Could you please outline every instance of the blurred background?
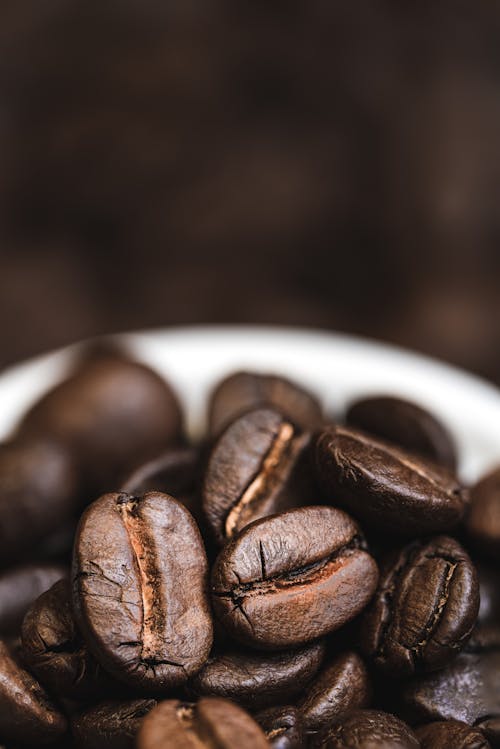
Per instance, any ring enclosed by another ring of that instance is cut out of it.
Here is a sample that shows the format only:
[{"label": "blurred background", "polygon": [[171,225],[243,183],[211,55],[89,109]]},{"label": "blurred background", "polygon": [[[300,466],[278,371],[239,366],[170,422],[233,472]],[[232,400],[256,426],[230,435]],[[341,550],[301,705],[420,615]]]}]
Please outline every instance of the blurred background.
[{"label": "blurred background", "polygon": [[62,0],[2,0],[0,12],[0,365],[91,335],[127,329],[185,323],[255,322],[317,326],[377,337],[439,356],[500,382],[500,5],[487,2],[429,2],[223,1],[217,2],[130,0],[67,3]]}]

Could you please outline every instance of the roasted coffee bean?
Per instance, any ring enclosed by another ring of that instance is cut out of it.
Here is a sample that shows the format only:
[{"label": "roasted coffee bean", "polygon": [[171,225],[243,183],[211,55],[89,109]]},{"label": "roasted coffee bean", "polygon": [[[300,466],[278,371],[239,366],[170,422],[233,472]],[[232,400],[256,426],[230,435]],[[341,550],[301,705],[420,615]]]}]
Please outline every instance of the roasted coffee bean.
[{"label": "roasted coffee bean", "polygon": [[306,737],[304,731],[302,717],[299,711],[294,706],[285,706],[283,707],[274,707],[259,713],[255,716],[256,720],[263,729],[269,745],[273,749],[303,749],[306,745]]},{"label": "roasted coffee bean", "polygon": [[320,425],[323,417],[321,406],[316,398],[297,384],[283,377],[247,372],[237,372],[224,379],[216,388],[211,397],[209,408],[209,429],[212,434],[217,434],[239,416],[248,411],[267,407],[278,411],[301,430],[312,430]]},{"label": "roasted coffee bean", "polygon": [[13,652],[4,642],[0,641],[0,737],[7,742],[32,743],[38,745],[51,743],[63,735],[67,729],[67,722],[64,716],[52,702],[43,688],[23,667]]},{"label": "roasted coffee bean", "polygon": [[456,721],[439,721],[419,727],[416,731],[416,735],[420,742],[421,749],[490,749],[490,744],[479,729],[473,728],[464,723]]},{"label": "roasted coffee bean", "polygon": [[106,701],[79,714],[72,720],[71,729],[76,741],[76,745],[82,749],[134,749],[136,737],[143,719],[157,704],[156,699],[136,699],[127,701]]},{"label": "roasted coffee bean", "polygon": [[54,583],[62,578],[67,574],[67,570],[61,565],[43,563],[45,564],[28,564],[15,567],[0,574],[0,633],[7,634],[17,632],[28,609],[40,595],[50,588]]},{"label": "roasted coffee bean", "polygon": [[137,749],[200,749],[204,747],[210,749],[265,749],[269,747],[266,737],[259,725],[241,708],[226,700],[215,698],[203,698],[197,704],[183,703],[176,700],[165,701],[156,706],[145,718],[139,731]]},{"label": "roasted coffee bean", "polygon": [[253,710],[290,701],[299,694],[317,673],[325,655],[325,643],[320,641],[297,650],[292,650],[281,653],[260,653],[240,651],[231,651],[211,657],[199,673],[195,675],[188,686],[194,695],[224,697]]},{"label": "roasted coffee bean", "polygon": [[51,692],[67,699],[81,700],[94,699],[116,690],[116,686],[90,653],[76,627],[71,604],[71,587],[69,581],[61,580],[48,591],[41,595],[25,616],[22,628],[22,657],[30,669]]},{"label": "roasted coffee bean", "polygon": [[402,688],[402,714],[412,723],[424,723],[432,721],[454,720],[473,725],[481,721],[500,717],[500,629],[490,630],[480,630],[474,633],[464,651],[444,670],[412,679]]},{"label": "roasted coffee bean", "polygon": [[320,733],[313,743],[313,747],[320,749],[419,749],[419,742],[412,730],[402,721],[391,714],[372,710],[356,710]]},{"label": "roasted coffee bean", "polygon": [[489,566],[482,563],[475,565],[479,576],[480,592],[480,607],[479,611],[478,622],[482,624],[497,624],[500,628],[500,584],[498,570],[493,565]]},{"label": "roasted coffee bean", "polygon": [[346,412],[346,423],[352,427],[399,446],[409,452],[418,454],[424,458],[444,466],[453,472],[456,468],[456,449],[451,435],[441,422],[428,411],[412,402],[389,396],[374,396],[355,401]]},{"label": "roasted coffee bean", "polygon": [[121,479],[135,467],[155,456],[179,439],[181,428],[181,415],[178,402],[169,386],[152,370],[117,353],[88,358],[64,381],[43,397],[26,415],[21,426],[22,430],[52,436],[71,448],[83,472],[84,477],[94,491],[107,491],[117,488]]},{"label": "roasted coffee bean", "polygon": [[465,645],[475,625],[479,608],[479,585],[476,571],[468,555],[455,539],[442,536],[425,543],[415,542],[405,547],[382,568],[378,589],[369,607],[363,614],[361,629],[362,648],[378,667],[391,675],[408,676],[414,673],[437,670],[448,664]]},{"label": "roasted coffee bean", "polygon": [[335,505],[340,505],[368,526],[387,533],[415,536],[446,531],[458,524],[464,514],[468,500],[468,493],[446,469],[442,469],[402,450],[371,438],[362,433],[340,428],[326,430],[319,436],[316,447],[316,461],[318,476],[327,495]]},{"label": "roasted coffee bean", "polygon": [[[294,471],[298,470],[300,460],[308,446],[310,439],[308,435],[299,433],[279,412],[268,409],[259,409],[246,414],[232,423],[217,440],[208,461],[203,486],[203,508],[209,524],[219,545],[231,538],[251,522],[265,516],[305,503],[297,492]],[[311,501],[310,491],[306,501]]]},{"label": "roasted coffee bean", "polygon": [[332,662],[326,667],[306,690],[304,696],[298,703],[298,707],[303,717],[305,728],[310,733],[314,733],[335,722],[351,710],[368,707],[371,699],[371,688],[369,676],[363,660],[354,652],[347,652],[336,656]]},{"label": "roasted coffee bean", "polygon": [[362,548],[363,543],[358,526],[350,517],[340,510],[329,507],[306,507],[258,520],[246,528],[220,552],[212,572],[212,588],[214,609],[221,622],[236,639],[262,649],[281,649],[310,641],[335,630],[357,615],[367,605],[377,586],[378,572],[374,559]]},{"label": "roasted coffee bean", "polygon": [[191,513],[201,528],[205,524],[205,518],[202,511],[199,487],[200,473],[200,455],[197,449],[190,447],[172,448],[156,458],[142,465],[130,474],[121,486],[121,491],[134,495],[142,494],[148,491],[157,491],[171,495],[184,504]]},{"label": "roasted coffee bean", "polygon": [[75,470],[67,451],[55,443],[33,438],[19,438],[13,441],[0,445],[0,563],[12,564],[15,560],[32,557],[35,546],[49,533],[68,522],[77,508],[77,487]]},{"label": "roasted coffee bean", "polygon": [[203,665],[209,654],[212,642],[212,624],[207,593],[207,560],[200,534],[192,517],[183,505],[165,494],[150,492],[138,497],[122,493],[104,495],[86,510],[80,522],[75,541],[73,565],[73,601],[78,624],[95,656],[112,675],[133,687],[149,691],[160,692],[184,682]]},{"label": "roasted coffee bean", "polygon": [[486,555],[495,560],[500,562],[500,467],[485,477],[474,486],[471,491],[471,505],[466,518],[466,527],[471,540],[477,549],[479,553]]}]

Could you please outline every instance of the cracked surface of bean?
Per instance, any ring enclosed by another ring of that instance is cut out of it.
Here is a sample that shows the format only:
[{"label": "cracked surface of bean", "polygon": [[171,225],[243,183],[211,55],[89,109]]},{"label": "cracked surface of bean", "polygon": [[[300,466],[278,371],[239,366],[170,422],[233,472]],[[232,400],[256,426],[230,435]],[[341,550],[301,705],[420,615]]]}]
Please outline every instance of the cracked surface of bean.
[{"label": "cracked surface of bean", "polygon": [[357,615],[368,603],[377,586],[378,570],[375,561],[364,548],[364,544],[358,525],[342,511],[329,507],[303,507],[256,521],[246,528],[220,552],[212,571],[212,598],[215,614],[233,637],[253,647],[273,650],[301,644],[318,638],[338,628]]},{"label": "cracked surface of bean", "polygon": [[477,574],[467,553],[456,540],[442,535],[426,543],[414,543],[403,548],[382,566],[381,578],[377,592],[369,608],[363,615],[360,640],[365,651],[379,668],[392,675],[409,676],[417,672],[429,672],[445,667],[465,646],[476,622],[479,608],[479,586]]},{"label": "cracked surface of bean", "polygon": [[184,506],[168,495],[157,492],[148,492],[138,497],[122,493],[106,494],[90,506],[81,518],[75,542],[72,573],[74,609],[77,621],[94,655],[111,674],[124,683],[147,692],[162,691],[183,683],[200,668],[208,656],[212,642],[212,624],[207,593],[207,560],[201,537],[193,518]]}]

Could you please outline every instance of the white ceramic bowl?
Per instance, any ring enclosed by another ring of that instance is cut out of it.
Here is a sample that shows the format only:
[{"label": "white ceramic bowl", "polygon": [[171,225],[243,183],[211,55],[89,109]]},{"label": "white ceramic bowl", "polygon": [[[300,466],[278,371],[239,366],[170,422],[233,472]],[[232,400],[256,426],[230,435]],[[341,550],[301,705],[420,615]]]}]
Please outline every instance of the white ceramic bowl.
[{"label": "white ceramic bowl", "polygon": [[[289,328],[257,327],[207,327],[177,328],[121,335],[114,338],[128,346],[133,354],[168,378],[177,391],[184,405],[189,430],[194,436],[203,429],[207,396],[214,383],[224,375],[239,368],[281,373],[301,382],[320,396],[328,412],[339,413],[349,401],[361,395],[373,393],[394,393],[411,398],[435,412],[450,428],[456,440],[460,457],[460,471],[465,480],[471,481],[500,461],[500,390],[485,381],[434,360],[387,345],[341,334]],[[73,346],[11,368],[0,375],[0,439],[7,435],[27,408],[44,392],[64,376],[77,347]]]}]

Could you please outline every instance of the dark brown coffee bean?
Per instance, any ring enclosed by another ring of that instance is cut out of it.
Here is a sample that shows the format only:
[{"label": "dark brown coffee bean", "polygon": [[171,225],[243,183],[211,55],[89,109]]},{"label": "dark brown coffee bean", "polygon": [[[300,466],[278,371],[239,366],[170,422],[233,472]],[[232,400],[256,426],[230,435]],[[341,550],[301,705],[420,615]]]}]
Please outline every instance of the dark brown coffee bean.
[{"label": "dark brown coffee bean", "polygon": [[326,492],[334,504],[342,506],[367,525],[385,532],[413,536],[447,531],[461,520],[468,502],[468,492],[444,469],[426,462],[397,448],[375,440],[359,432],[338,428],[324,431],[318,439],[316,447],[316,460],[318,475]]},{"label": "dark brown coffee bean", "polygon": [[428,411],[412,402],[389,396],[372,396],[357,401],[350,406],[346,414],[346,423],[352,427],[399,446],[407,451],[444,466],[454,472],[457,463],[455,446],[450,433],[439,420]]},{"label": "dark brown coffee bean", "polygon": [[136,699],[128,701],[107,701],[89,709],[73,718],[71,727],[77,746],[84,749],[134,749],[136,737],[143,719],[156,705],[157,701],[153,699]]},{"label": "dark brown coffee bean", "polygon": [[0,562],[11,564],[17,559],[28,558],[33,555],[34,546],[53,530],[66,524],[77,508],[77,495],[76,474],[72,463],[66,450],[54,443],[32,438],[20,438],[14,441],[0,445]]},{"label": "dark brown coffee bean", "polygon": [[22,653],[24,661],[42,683],[54,693],[64,698],[78,700],[95,699],[116,688],[109,677],[90,653],[78,631],[74,620],[71,602],[71,588],[68,581],[61,580],[41,596],[27,613],[22,626]]},{"label": "dark brown coffee bean", "polygon": [[500,628],[500,589],[498,569],[493,565],[487,565],[482,563],[475,565],[479,576],[480,594],[480,607],[479,611],[478,622],[482,624],[497,624]]},{"label": "dark brown coffee bean", "polygon": [[108,491],[117,487],[120,480],[136,466],[155,456],[179,438],[181,427],[181,415],[178,402],[169,386],[154,372],[142,364],[129,360],[124,355],[112,354],[101,356],[91,357],[80,364],[76,371],[42,398],[27,414],[21,429],[53,436],[71,448],[89,483],[95,491]]},{"label": "dark brown coffee bean", "polygon": [[419,749],[419,743],[415,735],[407,725],[393,715],[379,711],[369,710],[355,710],[319,734],[313,745],[316,749]]},{"label": "dark brown coffee bean", "polygon": [[282,649],[314,640],[338,628],[357,615],[367,605],[377,585],[378,572],[375,560],[363,549],[359,528],[353,520],[340,510],[329,507],[306,507],[258,520],[246,528],[220,552],[212,572],[212,588],[214,609],[221,622],[236,639],[261,649]]},{"label": "dark brown coffee bean", "polygon": [[197,449],[190,447],[172,448],[158,457],[142,465],[130,474],[120,487],[122,492],[137,495],[150,491],[157,491],[171,495],[184,504],[191,513],[201,528],[205,523],[205,517],[202,510],[200,488],[200,455]]},{"label": "dark brown coffee bean", "polygon": [[485,477],[474,486],[471,491],[471,504],[466,519],[466,529],[478,552],[500,562],[500,468]]},{"label": "dark brown coffee bean", "polygon": [[253,710],[290,701],[309,683],[319,670],[325,654],[325,645],[323,640],[302,648],[275,654],[238,651],[231,651],[213,656],[191,680],[188,686],[194,695],[224,697]]},{"label": "dark brown coffee bean", "polygon": [[266,749],[269,745],[261,728],[243,709],[224,699],[212,698],[203,698],[197,704],[183,703],[176,700],[163,701],[147,715],[142,724],[138,737],[137,749],[204,749],[253,749]]},{"label": "dark brown coffee bean", "polygon": [[63,566],[54,564],[27,564],[10,569],[0,574],[0,633],[7,634],[17,632],[28,609],[40,595],[46,591],[57,581],[67,575],[67,571]]},{"label": "dark brown coffee bean", "polygon": [[38,745],[51,743],[63,735],[67,729],[67,723],[65,717],[51,701],[48,695],[38,682],[21,666],[18,660],[4,642],[0,641],[0,735],[3,740],[27,744],[32,743]]},{"label": "dark brown coffee bean", "polygon": [[473,725],[485,719],[500,718],[500,630],[476,630],[463,652],[444,670],[412,679],[402,689],[402,710],[405,717],[413,723],[423,723],[432,721],[455,720]]},{"label": "dark brown coffee bean", "polygon": [[420,742],[421,749],[490,749],[490,745],[479,729],[473,728],[464,723],[456,721],[439,721],[422,726],[416,730],[416,735]]},{"label": "dark brown coffee bean", "polygon": [[75,541],[73,565],[73,600],[78,623],[90,648],[96,657],[112,675],[133,687],[159,692],[184,682],[203,665],[209,654],[212,642],[212,624],[207,593],[207,560],[200,534],[192,517],[183,505],[165,494],[150,492],[138,498],[124,493],[103,495],[82,516]]},{"label": "dark brown coffee bean", "polygon": [[316,732],[335,722],[351,710],[368,707],[371,699],[371,688],[369,676],[363,660],[355,652],[347,652],[339,655],[326,667],[305,691],[305,695],[298,703],[298,707],[303,717],[305,727],[309,733]]},{"label": "dark brown coffee bean", "polygon": [[224,379],[216,388],[211,397],[209,409],[209,429],[211,434],[217,434],[240,415],[248,411],[267,407],[278,411],[301,430],[311,430],[317,428],[322,420],[322,410],[318,401],[314,396],[292,381],[275,375],[267,375],[248,372],[237,372]]},{"label": "dark brown coffee bean", "polygon": [[442,536],[425,543],[416,542],[405,547],[390,560],[382,569],[378,590],[368,609],[363,614],[361,629],[361,642],[364,650],[379,668],[392,675],[407,676],[419,671],[432,671],[442,668],[450,662],[465,645],[471,634],[476,621],[479,608],[479,585],[476,571],[468,555],[455,539]]},{"label": "dark brown coffee bean", "polygon": [[309,442],[309,435],[297,433],[292,424],[276,411],[268,409],[259,409],[246,414],[232,423],[217,440],[208,461],[203,488],[203,508],[209,524],[219,545],[231,538],[252,521],[300,504],[300,499],[295,492],[294,471]]},{"label": "dark brown coffee bean", "polygon": [[259,713],[255,717],[256,720],[263,729],[269,745],[273,749],[303,749],[306,745],[306,739],[303,726],[302,717],[299,711],[294,706],[286,706],[284,707],[273,707]]}]

